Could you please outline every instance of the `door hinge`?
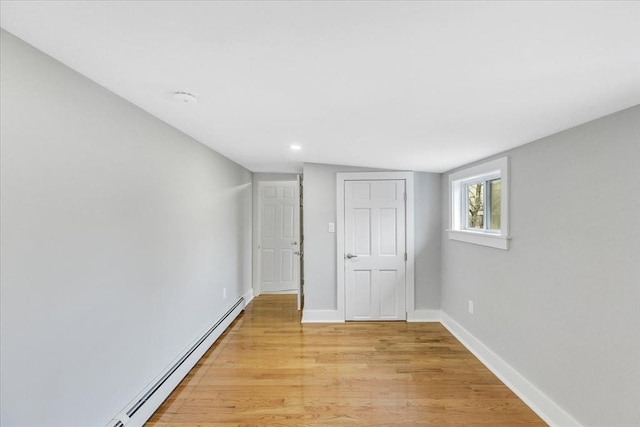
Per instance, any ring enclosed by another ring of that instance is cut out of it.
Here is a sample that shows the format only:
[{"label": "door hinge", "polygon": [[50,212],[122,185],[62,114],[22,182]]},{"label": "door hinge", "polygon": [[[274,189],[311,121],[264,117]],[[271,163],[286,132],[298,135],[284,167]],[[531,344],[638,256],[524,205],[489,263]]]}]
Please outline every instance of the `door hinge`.
[{"label": "door hinge", "polygon": [[403,198],[404,196],[404,201],[406,204],[407,198],[407,193],[404,193]]},{"label": "door hinge", "polygon": [[404,260],[407,261],[407,253],[405,252],[404,256]]}]

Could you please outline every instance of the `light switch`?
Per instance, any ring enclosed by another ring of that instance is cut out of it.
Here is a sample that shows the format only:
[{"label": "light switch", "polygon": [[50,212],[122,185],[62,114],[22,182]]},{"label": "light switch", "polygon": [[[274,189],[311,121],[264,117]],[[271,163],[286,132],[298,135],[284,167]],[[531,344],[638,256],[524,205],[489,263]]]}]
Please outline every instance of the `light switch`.
[{"label": "light switch", "polygon": [[335,223],[333,222],[329,222],[328,227],[328,232],[330,233],[334,233],[335,231]]}]

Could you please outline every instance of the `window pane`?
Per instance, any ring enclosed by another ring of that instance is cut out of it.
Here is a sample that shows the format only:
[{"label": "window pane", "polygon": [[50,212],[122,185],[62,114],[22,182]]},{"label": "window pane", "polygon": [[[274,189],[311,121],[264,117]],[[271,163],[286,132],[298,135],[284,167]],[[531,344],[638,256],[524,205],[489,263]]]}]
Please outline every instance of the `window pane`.
[{"label": "window pane", "polygon": [[467,228],[472,229],[484,229],[484,213],[483,209],[484,189],[484,183],[473,184],[467,185],[467,207],[468,211],[467,220]]},{"label": "window pane", "polygon": [[489,224],[489,228],[492,230],[500,230],[501,226],[501,179],[496,179],[489,182],[489,196],[490,212],[491,212]]}]

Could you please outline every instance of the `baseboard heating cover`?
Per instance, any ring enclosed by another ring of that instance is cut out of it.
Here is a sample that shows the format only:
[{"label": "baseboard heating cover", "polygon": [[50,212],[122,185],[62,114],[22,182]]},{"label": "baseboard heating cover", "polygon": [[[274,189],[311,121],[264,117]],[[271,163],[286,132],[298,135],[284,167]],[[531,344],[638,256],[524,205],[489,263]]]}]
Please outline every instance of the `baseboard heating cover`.
[{"label": "baseboard heating cover", "polygon": [[224,314],[172,365],[137,399],[110,422],[107,427],[123,427],[127,425],[143,425],[147,420],[173,390],[200,358],[241,312],[244,308],[244,298],[240,297],[236,303]]}]

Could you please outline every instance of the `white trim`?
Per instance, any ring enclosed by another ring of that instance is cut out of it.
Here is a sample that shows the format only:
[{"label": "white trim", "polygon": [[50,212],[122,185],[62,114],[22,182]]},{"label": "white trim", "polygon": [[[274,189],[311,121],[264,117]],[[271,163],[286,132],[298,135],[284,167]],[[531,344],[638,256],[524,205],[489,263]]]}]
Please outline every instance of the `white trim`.
[{"label": "white trim", "polygon": [[342,320],[346,320],[345,305],[345,289],[344,272],[345,268],[344,251],[344,182],[350,180],[405,180],[405,191],[407,195],[405,210],[405,239],[407,257],[406,268],[405,308],[407,313],[407,319],[414,318],[415,304],[414,297],[415,281],[414,218],[414,193],[413,172],[347,172],[336,174],[337,192],[337,222],[336,227],[337,251],[337,311],[341,313]]},{"label": "white trim", "polygon": [[551,426],[560,426],[565,427],[582,426],[568,413],[506,362],[463,327],[443,311],[441,323],[453,335],[472,353],[494,374],[538,415]]},{"label": "white trim", "polygon": [[299,312],[302,308],[302,299],[303,295],[302,282],[302,275],[303,267],[302,269],[303,257],[303,226],[302,221],[303,217],[302,208],[303,202],[302,204],[303,191],[301,183],[301,175],[297,174],[296,177],[296,182],[298,198],[297,212],[298,222],[297,220],[298,238],[298,258],[294,257],[294,276],[297,277],[296,292],[297,298],[297,309]]},{"label": "white trim", "polygon": [[301,323],[344,323],[345,321],[344,312],[340,312],[337,310],[313,310],[303,309]]},{"label": "white trim", "polygon": [[449,239],[485,246],[506,250],[509,250],[509,237],[503,237],[497,234],[493,235],[488,233],[477,232],[465,230],[448,230]]},{"label": "white trim", "polygon": [[409,322],[441,322],[441,311],[436,309],[417,309],[413,311],[413,315],[406,320]]},{"label": "white trim", "polygon": [[268,291],[264,291],[260,294],[262,295],[294,295],[298,293],[298,289],[286,289],[288,290]]},{"label": "white trim", "polygon": [[246,307],[251,303],[254,298],[254,293],[252,288],[250,288],[248,292],[243,295],[244,303],[244,307]]},{"label": "white trim", "polygon": [[[509,175],[509,158],[506,156],[467,168],[449,175],[449,192],[448,206],[450,211],[448,235],[449,239],[506,250],[509,250],[509,198],[510,194]],[[483,177],[487,177],[492,175],[499,176],[501,180],[501,228],[499,233],[466,230],[462,223],[462,188],[465,183]]]},{"label": "white trim", "polygon": [[[243,304],[239,304],[214,331],[197,348],[167,379],[132,416],[131,418],[126,417],[126,411],[129,409],[125,409],[112,421],[119,420],[128,427],[142,427],[146,422],[160,406],[214,343],[239,315],[244,308]],[[125,407],[130,408],[138,402],[146,393],[150,389],[151,385],[156,383],[168,370],[172,366],[178,361],[198,342],[201,337],[217,323],[218,319],[213,322],[177,357],[143,390]],[[231,305],[222,313],[226,313],[233,305]],[[107,427],[114,426],[113,422],[110,422]]]}]

